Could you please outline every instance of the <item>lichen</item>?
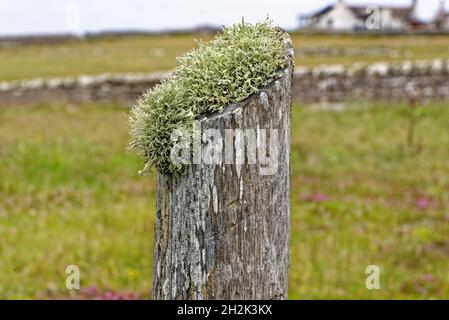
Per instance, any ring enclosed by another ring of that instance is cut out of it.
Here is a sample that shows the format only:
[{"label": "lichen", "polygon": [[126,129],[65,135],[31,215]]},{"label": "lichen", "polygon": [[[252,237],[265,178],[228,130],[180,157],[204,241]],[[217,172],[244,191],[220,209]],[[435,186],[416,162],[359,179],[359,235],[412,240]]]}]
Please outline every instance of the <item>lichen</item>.
[{"label": "lichen", "polygon": [[172,76],[144,94],[132,109],[129,116],[131,140],[130,147],[143,156],[145,165],[141,173],[146,173],[152,167],[156,167],[159,172],[167,174],[180,174],[184,172],[186,166],[170,162],[170,154],[173,143],[171,139],[171,132],[181,129],[192,134],[194,120],[205,114],[222,111],[226,105],[239,102],[256,93],[270,82],[278,77],[278,71],[287,66],[286,45],[283,39],[284,33],[280,28],[273,26],[270,20],[254,24],[242,22],[225,29],[220,33],[209,43],[199,42],[197,47],[178,59],[179,63]]}]

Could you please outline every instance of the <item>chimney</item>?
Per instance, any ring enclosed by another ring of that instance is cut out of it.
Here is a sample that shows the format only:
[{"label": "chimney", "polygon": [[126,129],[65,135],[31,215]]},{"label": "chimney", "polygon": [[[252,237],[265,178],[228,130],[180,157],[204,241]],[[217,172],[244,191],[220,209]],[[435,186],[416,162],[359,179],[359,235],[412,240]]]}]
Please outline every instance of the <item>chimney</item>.
[{"label": "chimney", "polygon": [[440,0],[440,5],[436,15],[436,19],[444,19],[445,13],[446,13],[445,6],[445,2],[444,0]]},{"label": "chimney", "polygon": [[337,5],[343,5],[343,3],[344,5],[343,0],[337,0]]},{"label": "chimney", "polygon": [[444,13],[445,11],[445,0],[440,0],[440,9],[439,7],[440,12]]},{"label": "chimney", "polygon": [[418,0],[412,0],[411,9],[411,18],[415,18],[416,19],[418,15],[417,12],[418,4]]},{"label": "chimney", "polygon": [[444,22],[445,12],[445,1],[443,0],[440,1],[440,6],[435,16],[433,23],[434,27],[438,30],[439,30]]}]

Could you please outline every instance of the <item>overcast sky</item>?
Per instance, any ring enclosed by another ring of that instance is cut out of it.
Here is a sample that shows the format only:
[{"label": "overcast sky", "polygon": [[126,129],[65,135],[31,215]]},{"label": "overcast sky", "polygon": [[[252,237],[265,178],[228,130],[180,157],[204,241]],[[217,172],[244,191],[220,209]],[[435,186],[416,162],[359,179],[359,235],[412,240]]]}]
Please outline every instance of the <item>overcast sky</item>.
[{"label": "overcast sky", "polygon": [[[279,25],[287,29],[296,28],[298,15],[312,12],[335,1],[329,0],[226,0],[219,1],[209,0],[61,0],[0,0],[0,35],[32,34],[43,33],[82,33],[88,31],[126,30],[158,30],[188,28],[199,25],[209,24],[218,25],[227,25],[240,21],[243,16],[246,21],[257,21],[262,20],[268,15]],[[423,18],[431,18],[434,14],[439,5],[440,0],[419,0],[419,15]],[[346,0],[352,4],[382,4],[405,5],[410,4],[411,0]],[[449,0],[446,0],[446,7],[449,7]]]}]

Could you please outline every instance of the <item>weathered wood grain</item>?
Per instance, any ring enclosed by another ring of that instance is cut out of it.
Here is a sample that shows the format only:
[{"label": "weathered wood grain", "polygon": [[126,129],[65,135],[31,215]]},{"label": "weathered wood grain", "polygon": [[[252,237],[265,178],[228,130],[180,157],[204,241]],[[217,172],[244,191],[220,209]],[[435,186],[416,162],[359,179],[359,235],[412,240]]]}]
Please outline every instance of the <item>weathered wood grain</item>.
[{"label": "weathered wood grain", "polygon": [[155,233],[153,284],[153,299],[286,299],[288,292],[288,276],[290,260],[290,137],[291,87],[293,68],[291,64],[280,73],[280,78],[269,85],[258,94],[253,95],[241,103],[229,106],[222,112],[201,119],[201,129],[217,128],[224,138],[226,129],[268,129],[278,129],[278,167],[273,174],[261,174],[261,166],[257,164],[220,164],[214,165],[198,164],[190,165],[184,176],[158,175],[158,187]]}]

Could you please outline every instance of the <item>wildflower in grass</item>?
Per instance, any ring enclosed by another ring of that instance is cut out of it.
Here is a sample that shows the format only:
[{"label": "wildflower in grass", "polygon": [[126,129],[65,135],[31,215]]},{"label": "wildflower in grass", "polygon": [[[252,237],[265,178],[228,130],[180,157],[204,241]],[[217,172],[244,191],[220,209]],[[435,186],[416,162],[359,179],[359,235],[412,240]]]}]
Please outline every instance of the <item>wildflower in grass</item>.
[{"label": "wildflower in grass", "polygon": [[101,291],[97,286],[93,286],[86,288],[81,291],[80,295],[76,296],[76,299],[85,300],[139,300],[144,297],[139,293],[126,291],[127,292],[120,292],[112,290],[105,290]]},{"label": "wildflower in grass", "polygon": [[133,281],[137,276],[137,271],[135,269],[129,268],[127,270],[127,276],[129,281]]},{"label": "wildflower in grass", "polygon": [[437,207],[436,201],[427,197],[421,197],[416,200],[416,206],[420,209],[422,210],[433,209]]},{"label": "wildflower in grass", "polygon": [[329,200],[329,196],[328,196],[325,194],[318,192],[317,193],[307,194],[303,194],[302,197],[303,201],[306,202],[312,202],[317,203],[324,202]]}]

